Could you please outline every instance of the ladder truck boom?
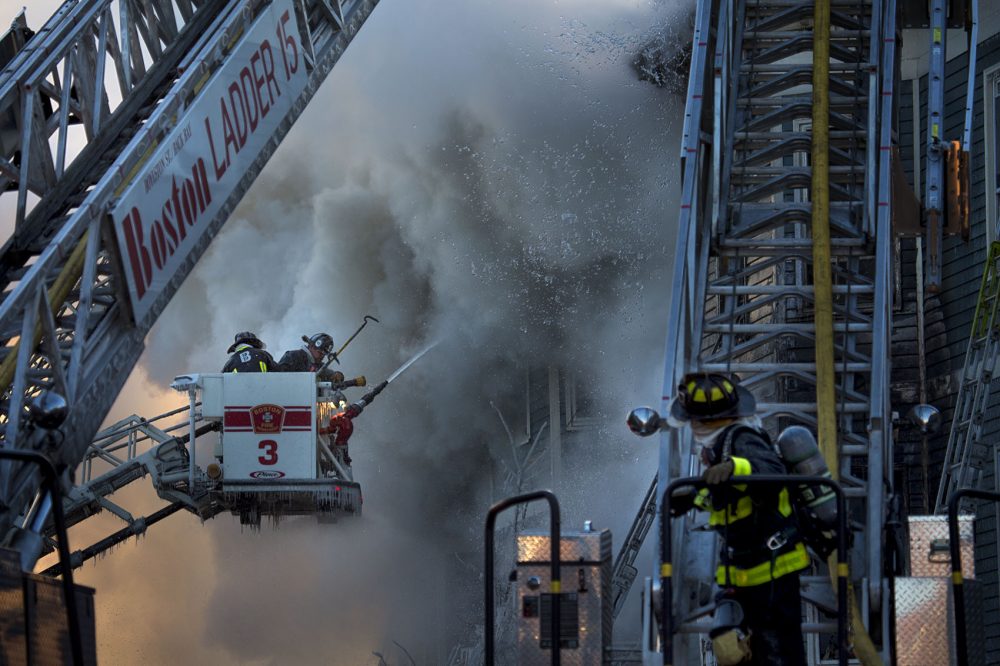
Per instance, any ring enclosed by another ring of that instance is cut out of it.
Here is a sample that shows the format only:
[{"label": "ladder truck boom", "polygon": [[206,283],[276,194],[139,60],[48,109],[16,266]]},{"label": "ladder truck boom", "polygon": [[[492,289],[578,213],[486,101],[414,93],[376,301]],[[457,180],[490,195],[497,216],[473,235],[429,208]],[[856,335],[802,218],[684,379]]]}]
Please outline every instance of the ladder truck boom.
[{"label": "ladder truck boom", "polygon": [[[857,619],[874,626],[885,625],[883,539],[887,482],[892,468],[887,353],[891,320],[890,153],[893,143],[893,80],[896,63],[896,3],[891,0],[791,2],[784,0],[700,0],[697,7],[682,147],[682,192],[669,321],[661,413],[667,414],[680,377],[689,372],[736,373],[757,398],[759,412],[771,429],[799,423],[816,431],[830,470],[845,488],[851,515],[856,517],[853,576],[868,615]],[[677,637],[676,663],[697,663],[701,647],[694,635],[704,630],[704,587],[717,551],[716,541],[688,519],[673,523],[675,614],[686,619]],[[673,479],[701,473],[690,432],[670,429],[662,434],[658,498]],[[877,659],[863,644],[864,625],[855,625],[855,649],[864,664]],[[831,592],[828,578],[804,577],[805,586]]]},{"label": "ladder truck boom", "polygon": [[[142,351],[144,337],[376,5],[378,0],[176,0],[79,2],[70,0],[14,55],[0,75],[0,118],[17,118],[17,133],[4,127],[0,179],[16,203],[15,230],[0,252],[0,315],[2,407],[0,433],[4,447],[41,449],[62,470],[76,467]],[[28,467],[5,462],[0,475],[0,531],[5,532],[39,489],[37,474]],[[58,391],[68,401],[61,441],[25,423],[26,408],[42,391]],[[87,143],[72,155],[70,130],[81,126]]]},{"label": "ladder truck boom", "polygon": [[[189,451],[185,446],[189,441],[190,433],[171,434],[188,426],[188,419],[168,426],[156,425],[160,421],[188,411],[182,408],[148,419],[132,415],[99,432],[87,451],[80,467],[82,479],[63,499],[63,508],[67,527],[72,527],[101,512],[109,512],[125,523],[124,527],[89,546],[71,553],[71,565],[75,568],[133,536],[143,535],[149,527],[180,510],[187,510],[205,521],[225,510],[205,489],[208,480],[202,471],[198,470],[198,483],[193,489],[189,488]],[[148,476],[156,492],[167,504],[149,515],[137,517],[121,502],[112,498],[114,493]],[[218,422],[204,423],[199,417],[194,436],[198,437],[220,429]],[[55,527],[48,525],[44,534],[47,539],[42,548],[42,555],[54,550]],[[58,574],[58,565],[52,565],[41,573]],[[102,473],[94,475],[97,468],[107,468]]]}]

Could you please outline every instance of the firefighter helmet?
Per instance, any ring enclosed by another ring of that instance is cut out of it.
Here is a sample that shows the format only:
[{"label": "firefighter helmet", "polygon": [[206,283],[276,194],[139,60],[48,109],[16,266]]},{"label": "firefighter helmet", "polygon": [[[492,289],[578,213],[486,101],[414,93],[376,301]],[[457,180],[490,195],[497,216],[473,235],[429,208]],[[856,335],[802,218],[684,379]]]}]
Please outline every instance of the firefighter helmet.
[{"label": "firefighter helmet", "polygon": [[234,343],[228,348],[227,353],[233,353],[239,345],[246,344],[250,346],[261,350],[266,349],[266,346],[253,332],[247,331],[236,333]]},{"label": "firefighter helmet", "polygon": [[333,352],[334,342],[331,336],[325,333],[318,333],[310,337],[302,336],[303,341],[310,347],[321,351],[325,354]]},{"label": "firefighter helmet", "polygon": [[725,375],[714,373],[688,373],[678,386],[678,393],[671,406],[670,416],[674,420],[681,422],[743,417],[753,415],[756,409],[756,401],[752,393]]}]

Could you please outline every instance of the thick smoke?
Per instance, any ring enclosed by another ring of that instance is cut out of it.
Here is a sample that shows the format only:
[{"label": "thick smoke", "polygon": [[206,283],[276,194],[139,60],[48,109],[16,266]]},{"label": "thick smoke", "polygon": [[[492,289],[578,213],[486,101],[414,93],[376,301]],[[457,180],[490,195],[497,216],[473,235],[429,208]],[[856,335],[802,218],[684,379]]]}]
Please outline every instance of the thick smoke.
[{"label": "thick smoke", "polygon": [[[661,375],[681,101],[633,78],[629,60],[654,31],[687,15],[687,3],[430,1],[405,3],[383,0],[277,154],[157,324],[135,379],[163,388],[179,372],[218,370],[234,331],[254,329],[276,354],[299,345],[299,335],[326,330],[342,343],[367,313],[379,318],[343,354],[343,371],[379,381],[432,340],[441,344],[387,389],[358,420],[351,452],[366,497],[364,517],[329,526],[307,519],[285,520],[278,530],[251,534],[225,515],[202,527],[187,515],[157,527],[139,548],[127,547],[98,567],[118,562],[117,586],[98,570],[90,580],[98,586],[99,622],[133,611],[148,620],[126,635],[99,624],[105,661],[260,663],[376,664],[375,649],[393,663],[407,663],[395,640],[423,664],[444,663],[459,600],[479,594],[478,563],[482,520],[490,500],[492,452],[506,440],[492,406],[516,403],[528,368],[560,367],[584,379],[609,422],[582,451],[566,452],[565,524],[592,517],[620,540],[653,472],[653,449],[623,435],[623,416],[634,404],[655,403]],[[132,595],[120,578],[142,567],[149,573]],[[462,565],[471,552],[476,566]]]}]

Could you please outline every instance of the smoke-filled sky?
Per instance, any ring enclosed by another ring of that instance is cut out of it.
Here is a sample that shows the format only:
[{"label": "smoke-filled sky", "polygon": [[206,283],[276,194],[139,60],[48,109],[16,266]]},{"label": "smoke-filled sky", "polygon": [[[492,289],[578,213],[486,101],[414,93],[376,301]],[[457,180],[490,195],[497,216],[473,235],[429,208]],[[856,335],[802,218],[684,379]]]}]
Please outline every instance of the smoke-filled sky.
[{"label": "smoke-filled sky", "polygon": [[[145,354],[111,416],[160,413],[184,401],[166,388],[177,373],[219,370],[235,331],[254,329],[276,354],[299,345],[299,335],[326,330],[340,345],[368,313],[378,318],[343,354],[343,371],[378,382],[429,341],[441,344],[389,387],[358,420],[350,454],[365,494],[365,515],[330,527],[305,518],[284,520],[277,530],[245,531],[227,514],[203,524],[180,513],[81,571],[80,580],[97,588],[99,654],[103,663],[375,664],[377,650],[393,665],[408,663],[395,640],[421,664],[445,663],[452,606],[480,593],[481,581],[459,565],[463,558],[481,558],[481,526],[490,497],[490,452],[504,449],[505,435],[491,404],[514,405],[527,367],[562,366],[582,379],[609,422],[564,456],[564,525],[576,526],[586,518],[614,530],[617,549],[655,468],[654,446],[629,436],[622,422],[630,407],[659,400],[683,100],[639,81],[628,63],[641,46],[665,29],[687,39],[688,0],[382,0],[329,78],[150,334]],[[118,493],[138,515],[160,506],[146,486]],[[104,516],[75,531],[73,549],[118,525]],[[28,24],[36,28],[47,14],[31,6]],[[619,622],[618,640],[638,638]]]}]

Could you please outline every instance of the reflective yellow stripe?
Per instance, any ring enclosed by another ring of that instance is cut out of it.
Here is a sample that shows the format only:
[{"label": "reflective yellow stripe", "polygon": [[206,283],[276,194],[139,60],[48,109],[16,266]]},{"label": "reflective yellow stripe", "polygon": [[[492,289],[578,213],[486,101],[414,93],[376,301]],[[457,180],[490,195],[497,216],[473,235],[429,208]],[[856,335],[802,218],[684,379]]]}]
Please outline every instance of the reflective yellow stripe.
[{"label": "reflective yellow stripe", "polygon": [[260,371],[263,372],[267,372],[267,368],[265,363],[263,361],[259,361]]},{"label": "reflective yellow stripe", "polygon": [[722,390],[717,387],[713,387],[711,391],[711,401],[720,401],[724,398],[724,394]]},{"label": "reflective yellow stripe", "polygon": [[[728,521],[730,524],[751,515],[753,511],[753,503],[750,496],[741,496],[737,502],[735,514],[732,510],[731,504],[725,509],[729,511]],[[710,526],[722,525],[726,524],[727,520],[725,510],[712,510],[709,521]]]},{"label": "reflective yellow stripe", "polygon": [[550,591],[553,593],[561,593],[561,580],[552,580],[550,587]]},{"label": "reflective yellow stripe", "polygon": [[[729,566],[728,579],[730,584],[739,587],[748,587],[763,584],[787,574],[801,570],[809,566],[810,560],[803,543],[798,543],[793,551],[782,554],[775,558],[773,563],[769,560],[748,569],[741,569],[734,566]],[[727,585],[727,576],[726,567],[720,566],[717,570],[717,582],[721,585]]]},{"label": "reflective yellow stripe", "polygon": [[733,476],[750,476],[752,473],[752,467],[750,462],[747,458],[735,457],[730,458],[734,464]]},{"label": "reflective yellow stripe", "polygon": [[667,578],[672,577],[672,565],[669,563],[662,563],[660,570],[660,576],[663,578]]},{"label": "reflective yellow stripe", "polygon": [[849,568],[847,563],[842,562],[837,564],[838,576],[847,578],[849,574]]},{"label": "reflective yellow stripe", "polygon": [[[708,489],[702,489],[695,498],[694,505],[699,509],[711,511],[709,525],[713,526],[726,524],[726,518],[723,510],[713,508]],[[729,523],[748,517],[753,512],[753,503],[749,496],[744,495],[738,499],[735,512],[733,512],[730,504]],[[787,517],[791,515],[793,511],[788,488],[782,488],[779,494],[778,503],[778,510],[781,515]],[[740,491],[746,490],[746,484],[735,484],[734,488]],[[736,462],[736,469],[740,469],[740,463]],[[734,462],[743,459],[733,458]]]},{"label": "reflective yellow stripe", "polygon": [[952,574],[952,580],[954,584],[959,585],[963,584],[963,575],[961,571],[953,571]]},{"label": "reflective yellow stripe", "polygon": [[702,488],[697,494],[693,502],[696,507],[703,510],[709,511],[712,509],[711,504],[709,491],[705,488]]},{"label": "reflective yellow stripe", "polygon": [[233,368],[232,373],[238,373],[238,370]]},{"label": "reflective yellow stripe", "polygon": [[779,498],[778,509],[781,514],[786,517],[792,515],[792,506],[788,489],[783,487],[779,494]]},{"label": "reflective yellow stripe", "polygon": [[693,394],[692,398],[694,402],[698,402],[703,403],[708,402],[708,397],[704,390],[699,388]]}]

